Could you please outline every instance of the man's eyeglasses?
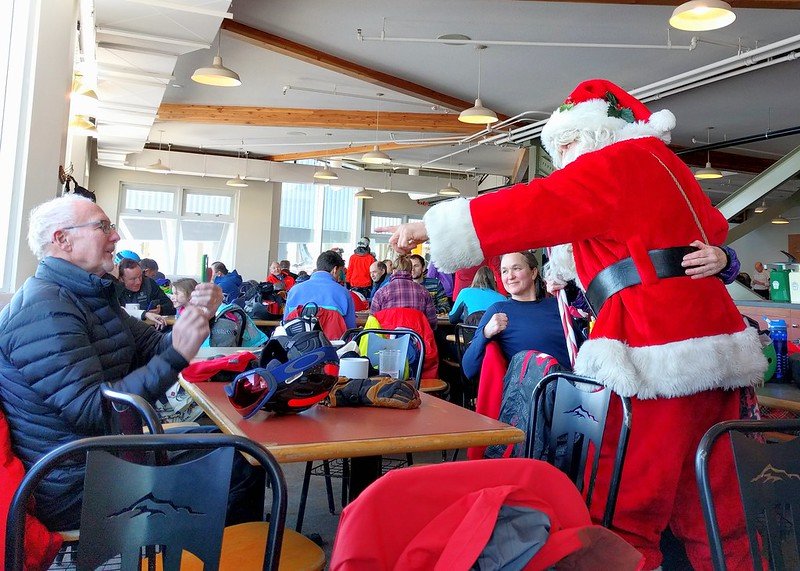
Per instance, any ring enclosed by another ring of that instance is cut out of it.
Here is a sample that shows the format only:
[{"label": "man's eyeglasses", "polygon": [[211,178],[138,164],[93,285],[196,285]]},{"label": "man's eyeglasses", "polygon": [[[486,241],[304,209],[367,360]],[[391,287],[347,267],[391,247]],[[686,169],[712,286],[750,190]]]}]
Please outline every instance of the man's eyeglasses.
[{"label": "man's eyeglasses", "polygon": [[103,233],[107,235],[116,230],[116,225],[111,223],[107,220],[99,220],[77,225],[62,228],[64,230],[75,229],[79,228],[88,227],[94,226],[95,228],[100,229]]}]

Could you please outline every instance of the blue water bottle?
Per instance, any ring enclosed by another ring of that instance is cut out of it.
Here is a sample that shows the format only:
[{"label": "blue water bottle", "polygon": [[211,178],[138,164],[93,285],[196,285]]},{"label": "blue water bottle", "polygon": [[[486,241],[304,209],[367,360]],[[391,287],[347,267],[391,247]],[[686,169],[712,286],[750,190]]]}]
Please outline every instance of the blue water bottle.
[{"label": "blue water bottle", "polygon": [[789,374],[788,366],[787,327],[785,320],[781,319],[770,320],[765,317],[763,318],[769,325],[769,335],[773,342],[776,355],[776,367],[773,379],[779,382],[788,380]]}]

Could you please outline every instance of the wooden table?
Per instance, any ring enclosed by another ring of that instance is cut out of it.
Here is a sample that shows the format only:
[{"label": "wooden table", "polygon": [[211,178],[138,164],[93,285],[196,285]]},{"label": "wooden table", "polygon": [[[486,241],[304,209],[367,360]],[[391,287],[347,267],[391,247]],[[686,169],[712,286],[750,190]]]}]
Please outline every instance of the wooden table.
[{"label": "wooden table", "polygon": [[796,414],[800,415],[800,389],[791,384],[783,384],[767,383],[765,386],[755,388],[759,404],[772,408],[786,410]]},{"label": "wooden table", "polygon": [[341,408],[314,407],[297,415],[271,416],[262,411],[247,421],[233,408],[224,392],[225,383],[190,383],[181,379],[181,384],[187,392],[224,432],[247,437],[266,446],[279,462],[297,462],[341,458],[354,458],[351,478],[351,496],[355,496],[380,475],[380,456],[388,454],[456,449],[466,447],[523,442],[525,435],[521,430],[424,393],[420,395],[422,400],[421,406],[414,410],[400,410],[367,407]]}]

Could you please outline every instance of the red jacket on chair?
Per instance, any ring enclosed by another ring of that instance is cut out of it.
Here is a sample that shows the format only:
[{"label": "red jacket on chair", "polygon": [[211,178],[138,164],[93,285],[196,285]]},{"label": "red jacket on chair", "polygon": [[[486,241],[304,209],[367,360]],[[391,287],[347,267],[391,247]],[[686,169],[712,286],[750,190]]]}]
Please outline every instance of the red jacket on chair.
[{"label": "red jacket on chair", "polygon": [[[495,419],[499,418],[502,399],[504,377],[508,367],[508,363],[498,343],[493,341],[487,344],[481,369],[476,400],[476,412],[488,417]],[[483,459],[486,447],[472,447],[467,450],[467,457],[471,460]]]},{"label": "red jacket on chair", "polygon": [[[340,339],[347,329],[343,316],[338,312],[334,310],[325,308],[318,308],[316,316],[319,322],[320,327],[325,335],[329,340]],[[287,315],[285,322],[298,317],[304,306],[298,306]]]},{"label": "red jacket on chair", "polygon": [[425,357],[423,368],[422,379],[429,379],[438,378],[438,352],[433,331],[425,315],[419,310],[408,308],[400,307],[396,308],[389,308],[378,311],[374,316],[380,324],[380,328],[386,329],[409,328],[422,336],[425,347]]},{"label": "red jacket on chair", "polygon": [[[23,479],[25,471],[21,461],[15,455],[12,448],[8,425],[4,413],[0,410],[0,568],[5,568],[6,526],[7,517],[12,498]],[[37,519],[30,512],[25,519],[25,569],[30,570],[46,569],[50,566],[62,543],[62,537],[57,533],[51,532]]]},{"label": "red jacket on chair", "polygon": [[[643,556],[608,529],[592,525],[587,508],[581,495],[567,476],[551,465],[531,459],[512,458],[469,462],[452,462],[394,470],[377,480],[343,510],[337,531],[330,567],[332,571],[379,571],[393,569],[469,570],[486,548],[488,556],[493,532],[497,529],[505,544],[516,542],[514,547],[531,548],[532,553],[524,568],[528,570],[548,569],[558,563],[566,569],[614,569],[621,571],[641,569]],[[549,520],[549,530],[537,551],[526,536],[497,516],[503,506],[544,513]],[[501,549],[498,553],[504,561],[495,564],[509,563],[507,550]]]}]

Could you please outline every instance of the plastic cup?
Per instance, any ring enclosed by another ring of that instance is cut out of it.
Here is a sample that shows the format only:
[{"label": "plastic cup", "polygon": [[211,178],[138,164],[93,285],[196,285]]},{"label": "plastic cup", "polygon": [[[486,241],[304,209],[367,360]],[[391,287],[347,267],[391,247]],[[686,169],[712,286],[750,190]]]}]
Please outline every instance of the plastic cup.
[{"label": "plastic cup", "polygon": [[402,362],[401,351],[392,349],[387,349],[379,351],[379,372],[380,376],[387,376],[394,379],[399,379]]}]

